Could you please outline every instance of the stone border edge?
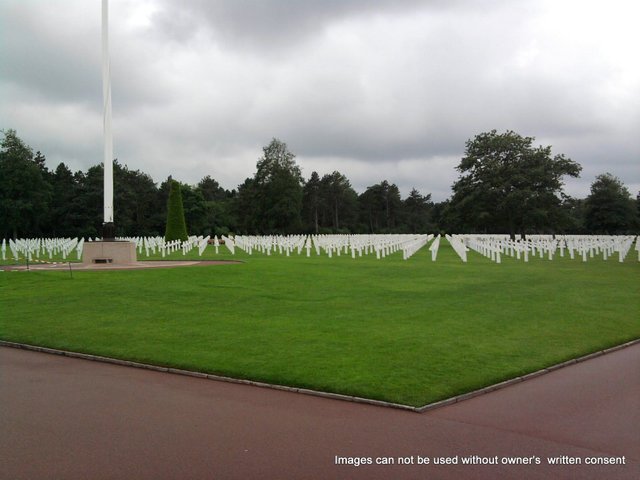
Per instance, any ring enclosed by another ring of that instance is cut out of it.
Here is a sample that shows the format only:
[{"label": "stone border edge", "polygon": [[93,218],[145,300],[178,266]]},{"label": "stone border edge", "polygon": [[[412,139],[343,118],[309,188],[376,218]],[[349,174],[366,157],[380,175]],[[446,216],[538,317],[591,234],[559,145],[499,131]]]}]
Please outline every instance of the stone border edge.
[{"label": "stone border edge", "polygon": [[640,343],[640,338],[628,342],[573,359],[521,376],[463,394],[422,406],[418,407],[385,401],[307,389],[223,376],[169,367],[164,367],[125,360],[57,349],[1,340],[0,345],[1,346],[88,360],[117,365],[207,379],[217,381],[255,386],[315,396],[319,397],[411,411],[421,413],[456,403],[501,389],[551,372],[559,369],[613,352]]}]

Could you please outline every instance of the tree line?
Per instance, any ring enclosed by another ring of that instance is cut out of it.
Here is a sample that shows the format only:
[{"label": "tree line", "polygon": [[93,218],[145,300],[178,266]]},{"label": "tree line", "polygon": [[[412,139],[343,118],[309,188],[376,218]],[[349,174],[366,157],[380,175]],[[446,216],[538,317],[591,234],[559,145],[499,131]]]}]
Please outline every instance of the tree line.
[{"label": "tree line", "polygon": [[[586,199],[574,199],[563,193],[563,177],[580,175],[581,166],[562,155],[551,156],[551,147],[533,147],[534,138],[521,136],[514,132],[498,133],[494,130],[478,135],[467,142],[464,156],[457,168],[460,175],[452,187],[452,197],[442,202],[433,202],[429,193],[422,194],[414,188],[404,199],[396,185],[385,179],[357,194],[346,175],[336,171],[321,175],[314,171],[307,180],[303,177],[294,157],[284,142],[273,138],[257,162],[255,173],[235,189],[227,190],[207,174],[195,186],[179,182],[188,234],[203,235],[319,233],[417,233],[421,232],[534,233],[600,233],[613,234],[637,232],[640,225],[639,211],[640,195],[634,199],[620,180],[608,173],[597,176]],[[94,165],[86,171],[73,172],[62,162],[52,171],[47,167],[45,156],[24,143],[14,130],[6,130],[0,145],[0,237],[97,237],[101,233],[103,200],[103,165]],[[118,236],[164,235],[165,231],[169,193],[174,180],[170,177],[158,185],[149,175],[139,170],[133,170],[114,160],[114,205],[116,232]]]}]

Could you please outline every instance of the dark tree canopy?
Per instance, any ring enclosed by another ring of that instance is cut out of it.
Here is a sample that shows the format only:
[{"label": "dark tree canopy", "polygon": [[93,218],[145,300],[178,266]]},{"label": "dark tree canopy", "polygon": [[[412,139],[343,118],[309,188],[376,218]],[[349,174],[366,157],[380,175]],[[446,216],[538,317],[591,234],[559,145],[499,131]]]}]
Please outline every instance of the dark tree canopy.
[{"label": "dark tree canopy", "polygon": [[256,206],[257,202],[257,197],[255,181],[253,178],[247,178],[238,188],[237,195],[233,207],[233,212],[236,219],[237,219],[236,226],[238,233],[246,233],[255,234],[259,232],[258,227],[259,220]]},{"label": "dark tree canopy", "polygon": [[157,193],[157,187],[150,176],[138,170],[130,170],[126,165],[122,165],[116,160],[114,164],[114,217],[117,233],[124,236],[150,235],[154,232],[157,221],[157,211],[162,210]]},{"label": "dark tree canopy", "polygon": [[285,173],[294,177],[302,184],[302,178],[300,170],[295,161],[295,154],[289,151],[286,144],[278,139],[273,138],[269,144],[263,148],[263,156],[257,161],[257,169],[255,177],[257,183],[268,183],[276,174]]},{"label": "dark tree canopy", "polygon": [[408,196],[403,202],[403,209],[404,215],[403,222],[410,233],[417,233],[433,231],[432,214],[433,203],[431,201],[431,193],[425,196],[421,195],[417,189],[413,188]]},{"label": "dark tree canopy", "polygon": [[318,235],[320,228],[320,218],[321,212],[324,206],[321,191],[321,181],[318,174],[315,170],[311,175],[309,179],[305,184],[303,188],[303,221],[309,226],[308,230]]},{"label": "dark tree canopy", "polygon": [[50,228],[54,236],[61,236],[71,235],[75,236],[79,223],[83,223],[83,219],[78,217],[77,212],[77,205],[74,204],[79,194],[79,188],[76,179],[71,171],[64,163],[60,163],[56,168],[51,178],[52,194],[49,211]]},{"label": "dark tree canopy", "polygon": [[348,231],[346,228],[354,225],[358,215],[357,204],[357,194],[353,189],[347,177],[338,171],[334,171],[333,173],[324,175],[320,182],[320,191],[324,208],[323,220],[326,227],[331,226],[331,230],[336,233]]},{"label": "dark tree canopy", "polygon": [[[232,203],[234,199],[234,192],[230,192],[221,187],[218,182],[208,175],[198,183],[194,191],[197,195],[201,195],[203,213],[197,225],[187,222],[191,230],[206,235],[229,235],[229,226],[233,226],[236,222],[231,211]],[[191,211],[195,213],[195,208]]]},{"label": "dark tree canopy", "polygon": [[228,198],[229,194],[225,189],[220,186],[218,182],[209,175],[207,175],[201,179],[196,188],[200,191],[205,201],[219,201]]},{"label": "dark tree canopy", "polygon": [[550,146],[533,147],[534,137],[523,137],[512,131],[500,134],[494,130],[479,135],[466,142],[465,154],[457,168],[461,175],[453,187],[452,207],[456,208],[462,221],[475,231],[508,232],[513,236],[517,232],[524,233],[552,228],[558,223],[559,208],[562,200],[563,176],[578,177],[581,170],[581,166],[562,155],[552,156]]},{"label": "dark tree canopy", "polygon": [[253,222],[259,231],[263,233],[275,233],[282,234],[299,232],[302,225],[301,216],[303,192],[301,172],[295,161],[295,155],[289,151],[287,145],[283,142],[274,138],[263,150],[263,156],[258,160],[257,169],[252,186],[253,190],[252,206],[255,217]]},{"label": "dark tree canopy", "polygon": [[600,234],[618,234],[630,232],[633,226],[637,214],[634,202],[628,190],[618,178],[608,173],[597,176],[591,187],[591,192],[586,201],[586,225],[589,231]]},{"label": "dark tree canopy", "polygon": [[44,157],[39,153],[35,158],[32,149],[19,138],[14,130],[1,131],[4,136],[0,145],[0,230],[3,237],[15,237],[41,234],[49,213],[49,205],[51,198],[51,186],[48,181],[47,174],[44,164]]},{"label": "dark tree canopy", "polygon": [[402,203],[398,187],[394,184],[390,184],[387,180],[383,180],[381,183],[368,187],[364,193],[359,197],[361,221],[366,225],[368,233],[392,233],[398,226],[399,220],[401,216]]},{"label": "dark tree canopy", "polygon": [[358,196],[347,177],[338,171],[334,171],[330,174],[325,174],[321,179],[317,172],[313,172],[303,188],[303,220],[305,225],[304,231],[315,233],[348,233],[357,230],[358,214]]},{"label": "dark tree canopy", "polygon": [[[436,203],[431,202],[431,196],[414,189],[402,200],[398,186],[386,180],[371,186],[358,196],[346,175],[338,171],[323,174],[313,171],[305,183],[294,155],[283,141],[273,138],[257,161],[255,174],[232,191],[225,190],[211,175],[206,175],[195,185],[177,182],[180,189],[185,230],[177,236],[184,239],[188,233],[199,235],[317,233],[471,233],[616,233],[637,232],[640,227],[639,209],[640,197],[632,200],[627,190],[617,178],[609,174],[601,175],[595,181],[588,199],[571,198],[563,193],[563,175],[577,176],[581,166],[561,155],[552,156],[550,147],[533,147],[534,139],[509,132],[498,134],[495,130],[477,136],[467,142],[464,157],[457,168],[461,176],[454,185],[452,198]],[[96,237],[101,233],[103,201],[103,165],[99,164],[75,173],[64,162],[49,171],[44,153],[34,152],[12,129],[3,132],[0,148],[0,234],[4,237]],[[117,236],[159,236],[166,233],[170,191],[174,181],[170,178],[158,186],[148,174],[114,160],[114,210]]]}]

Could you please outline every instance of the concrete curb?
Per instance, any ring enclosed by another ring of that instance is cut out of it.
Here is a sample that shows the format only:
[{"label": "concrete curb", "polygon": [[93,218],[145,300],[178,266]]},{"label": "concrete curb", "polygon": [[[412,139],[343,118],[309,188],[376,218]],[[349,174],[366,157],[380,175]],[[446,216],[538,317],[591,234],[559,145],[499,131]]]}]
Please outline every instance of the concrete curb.
[{"label": "concrete curb", "polygon": [[186,376],[273,389],[315,396],[319,397],[411,411],[421,413],[456,403],[501,389],[528,380],[535,378],[565,367],[601,356],[640,343],[640,338],[613,347],[570,360],[521,376],[463,394],[419,407],[359,397],[268,383],[222,376],[200,372],[153,365],[113,358],[56,349],[0,340],[0,346],[20,349],[112,364]]}]

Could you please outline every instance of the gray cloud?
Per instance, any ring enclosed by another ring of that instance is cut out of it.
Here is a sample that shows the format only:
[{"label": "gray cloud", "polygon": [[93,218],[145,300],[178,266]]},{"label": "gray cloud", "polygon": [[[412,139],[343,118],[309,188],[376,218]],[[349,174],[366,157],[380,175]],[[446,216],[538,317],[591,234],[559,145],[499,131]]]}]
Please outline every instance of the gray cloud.
[{"label": "gray cloud", "polygon": [[[111,2],[111,47],[115,155],[130,167],[150,173],[157,182],[171,175],[192,183],[209,174],[232,189],[253,173],[261,148],[274,136],[286,141],[297,156],[304,173],[342,171],[359,191],[385,178],[399,185],[405,195],[413,186],[441,201],[448,196],[466,140],[483,131],[512,129],[578,161],[585,168],[582,179],[567,181],[567,192],[584,197],[595,175],[608,171],[620,177],[633,192],[640,188],[638,161],[640,150],[640,72],[631,47],[640,37],[631,20],[634,7],[619,1],[604,13],[595,3],[579,2],[580,12],[562,2],[382,1],[195,1],[185,2],[120,0]],[[0,88],[5,101],[0,104],[1,128],[13,128],[52,162],[64,161],[76,169],[85,169],[101,160],[100,3],[75,0],[52,2],[6,0],[0,7]]]},{"label": "gray cloud", "polygon": [[[181,42],[188,41],[194,35],[204,30],[226,48],[256,50],[263,54],[269,51],[293,48],[315,36],[334,21],[341,21],[355,16],[390,15],[414,11],[418,8],[440,9],[448,3],[444,0],[406,0],[399,2],[395,0],[380,0],[373,2],[366,0],[311,0],[301,1],[279,0],[265,0],[257,2],[252,0],[223,1],[193,0],[178,7],[175,3],[169,0],[162,0],[162,7],[156,14],[155,19],[158,30]],[[458,2],[448,2],[450,7]]]},{"label": "gray cloud", "polygon": [[0,5],[0,16],[3,20],[0,47],[0,57],[4,60],[0,64],[0,75],[3,83],[10,83],[30,90],[34,97],[39,96],[46,101],[76,102],[80,99],[91,99],[95,97],[96,86],[100,86],[100,59],[95,57],[95,49],[100,48],[99,25],[93,25],[80,30],[64,28],[66,24],[80,25],[76,20],[77,16],[88,11],[79,4],[76,12],[62,9],[52,9],[51,5],[11,2]]}]

